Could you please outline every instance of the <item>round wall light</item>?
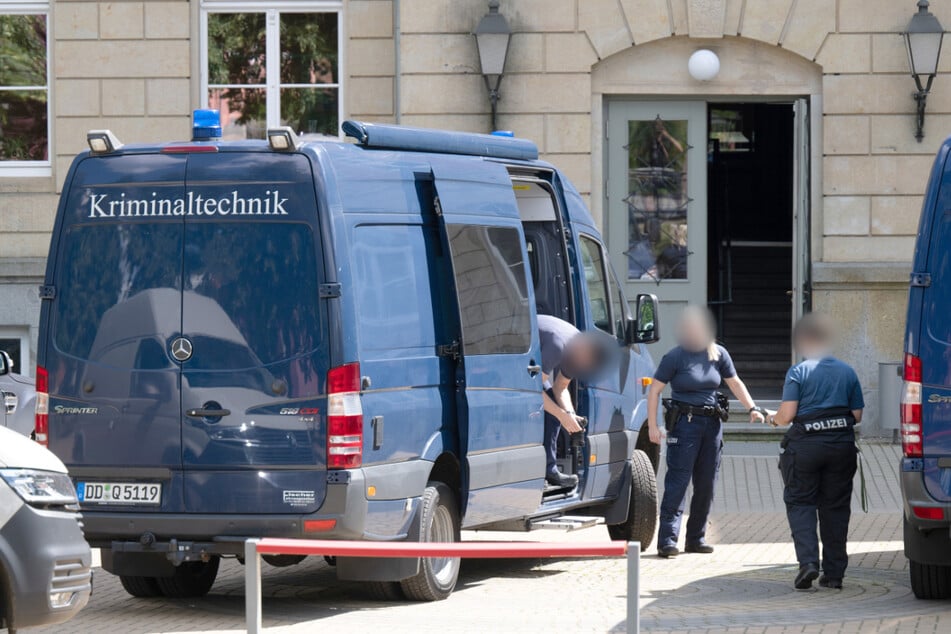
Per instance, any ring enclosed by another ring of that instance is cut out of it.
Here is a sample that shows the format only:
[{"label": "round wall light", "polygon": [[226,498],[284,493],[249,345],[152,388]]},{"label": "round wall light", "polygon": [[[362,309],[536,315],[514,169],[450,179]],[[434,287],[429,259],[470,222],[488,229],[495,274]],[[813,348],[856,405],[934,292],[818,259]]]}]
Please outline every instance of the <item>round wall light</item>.
[{"label": "round wall light", "polygon": [[712,80],[718,75],[720,68],[720,60],[716,53],[707,49],[701,49],[694,52],[690,57],[688,63],[688,72],[695,80],[702,81],[708,81]]}]

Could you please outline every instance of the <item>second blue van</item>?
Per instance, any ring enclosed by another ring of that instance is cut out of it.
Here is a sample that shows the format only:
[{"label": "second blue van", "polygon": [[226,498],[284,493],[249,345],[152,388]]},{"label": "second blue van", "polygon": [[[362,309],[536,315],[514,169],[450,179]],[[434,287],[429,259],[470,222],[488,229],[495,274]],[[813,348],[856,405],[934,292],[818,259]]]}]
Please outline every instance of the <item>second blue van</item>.
[{"label": "second blue van", "polygon": [[[456,541],[462,529],[528,530],[542,525],[585,526],[603,520],[614,538],[651,543],[656,519],[656,447],[647,439],[645,394],[654,367],[644,344],[658,340],[657,299],[644,294],[629,304],[582,198],[558,169],[538,159],[536,146],[527,140],[348,122],[343,129],[355,142],[300,142],[288,128],[268,130],[268,141],[223,142],[201,127],[192,142],[123,146],[108,130],[89,133],[90,150],[76,158],[67,175],[54,228],[44,287],[38,356],[36,433],[67,465],[79,492],[87,539],[102,550],[102,563],[134,596],[199,596],[211,589],[221,557],[239,557],[246,538],[264,536],[378,540]],[[573,385],[581,414],[589,419],[584,445],[561,448],[560,469],[580,476],[580,485],[570,490],[546,486],[537,314],[549,314],[617,338],[619,364],[595,383]],[[433,600],[449,596],[459,574],[456,559],[373,560],[338,558],[339,578],[365,581],[381,597]],[[271,557],[276,566],[297,563],[298,557]]]}]

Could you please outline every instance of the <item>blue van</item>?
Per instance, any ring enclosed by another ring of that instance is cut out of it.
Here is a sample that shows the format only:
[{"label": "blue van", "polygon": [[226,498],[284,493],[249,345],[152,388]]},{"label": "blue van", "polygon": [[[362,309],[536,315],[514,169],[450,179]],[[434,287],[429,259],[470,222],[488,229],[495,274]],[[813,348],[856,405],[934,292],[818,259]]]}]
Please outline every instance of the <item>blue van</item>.
[{"label": "blue van", "polygon": [[951,363],[951,318],[951,277],[944,278],[951,270],[951,144],[950,137],[939,150],[932,169],[922,208],[910,284],[903,376],[904,384],[901,402],[901,433],[904,456],[901,463],[900,478],[904,502],[904,535],[905,553],[910,563],[911,584],[914,594],[921,599],[951,599]]},{"label": "blue van", "polygon": [[[242,540],[252,536],[385,540],[455,541],[463,529],[529,530],[541,526],[586,526],[602,520],[615,538],[650,543],[655,526],[657,449],[647,439],[645,393],[654,367],[644,344],[658,339],[656,297],[636,297],[634,318],[582,197],[556,168],[538,160],[537,148],[527,140],[350,122],[343,129],[355,142],[302,142],[287,128],[267,130],[267,141],[221,142],[214,126],[197,126],[193,142],[123,146],[108,130],[88,133],[90,149],[76,158],[67,175],[56,218],[44,286],[37,374],[37,435],[66,463],[79,491],[87,539],[102,550],[102,562],[133,596],[199,596],[211,589],[221,557],[242,555]],[[560,467],[581,479],[574,490],[546,487],[539,343],[536,314],[566,318],[582,330],[598,329],[617,337],[619,365],[593,383],[574,385],[580,413],[590,420],[584,445],[562,447]],[[366,581],[377,596],[434,601],[448,596],[457,581],[459,561],[451,559],[371,560],[338,558],[339,578]],[[274,565],[296,564],[298,557],[269,558]]]}]

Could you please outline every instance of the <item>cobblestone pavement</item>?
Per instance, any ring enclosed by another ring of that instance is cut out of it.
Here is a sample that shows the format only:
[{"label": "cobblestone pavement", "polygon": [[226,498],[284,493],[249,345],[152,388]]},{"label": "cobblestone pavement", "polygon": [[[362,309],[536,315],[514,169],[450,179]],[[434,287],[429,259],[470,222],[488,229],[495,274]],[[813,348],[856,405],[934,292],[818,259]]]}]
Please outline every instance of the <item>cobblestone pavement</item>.
[{"label": "cobblestone pavement", "polygon": [[[650,548],[641,559],[642,630],[652,632],[796,633],[817,632],[951,632],[951,602],[918,602],[910,592],[901,540],[900,496],[895,475],[899,449],[890,445],[868,445],[865,451],[870,513],[861,513],[856,496],[850,538],[851,564],[843,590],[794,591],[791,584],[796,568],[782,507],[774,443],[728,443],[709,537],[718,546],[714,555],[684,555],[672,561],[659,559]],[[264,620],[269,632],[353,631],[372,632],[598,632],[624,631],[626,564],[620,559],[560,560],[464,561],[460,586],[447,601],[428,604],[411,603],[389,604],[369,600],[358,583],[336,583],[332,567],[313,557],[302,565],[281,569],[264,566]],[[136,634],[159,632],[238,632],[243,630],[243,568],[234,561],[227,561],[210,596],[199,600],[131,599],[110,574],[98,573],[92,602],[77,618],[48,632],[118,632]],[[607,531],[602,527],[572,533],[546,532],[526,534],[472,533],[465,538],[589,541],[608,540]]]}]

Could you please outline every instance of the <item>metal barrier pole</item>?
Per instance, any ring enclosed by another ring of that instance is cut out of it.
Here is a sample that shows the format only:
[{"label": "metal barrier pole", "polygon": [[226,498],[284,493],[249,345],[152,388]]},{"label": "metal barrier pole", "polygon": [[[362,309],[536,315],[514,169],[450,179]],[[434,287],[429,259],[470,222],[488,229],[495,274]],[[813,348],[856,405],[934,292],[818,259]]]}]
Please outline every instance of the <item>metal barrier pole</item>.
[{"label": "metal barrier pole", "polygon": [[245,543],[245,592],[246,614],[246,627],[248,634],[259,634],[263,631],[262,622],[262,604],[261,559],[257,551],[258,540],[248,539]]},{"label": "metal barrier pole", "polygon": [[628,575],[627,584],[627,613],[626,628],[627,634],[639,634],[640,630],[639,615],[639,564],[641,548],[639,542],[629,542],[627,550],[627,571]]}]

